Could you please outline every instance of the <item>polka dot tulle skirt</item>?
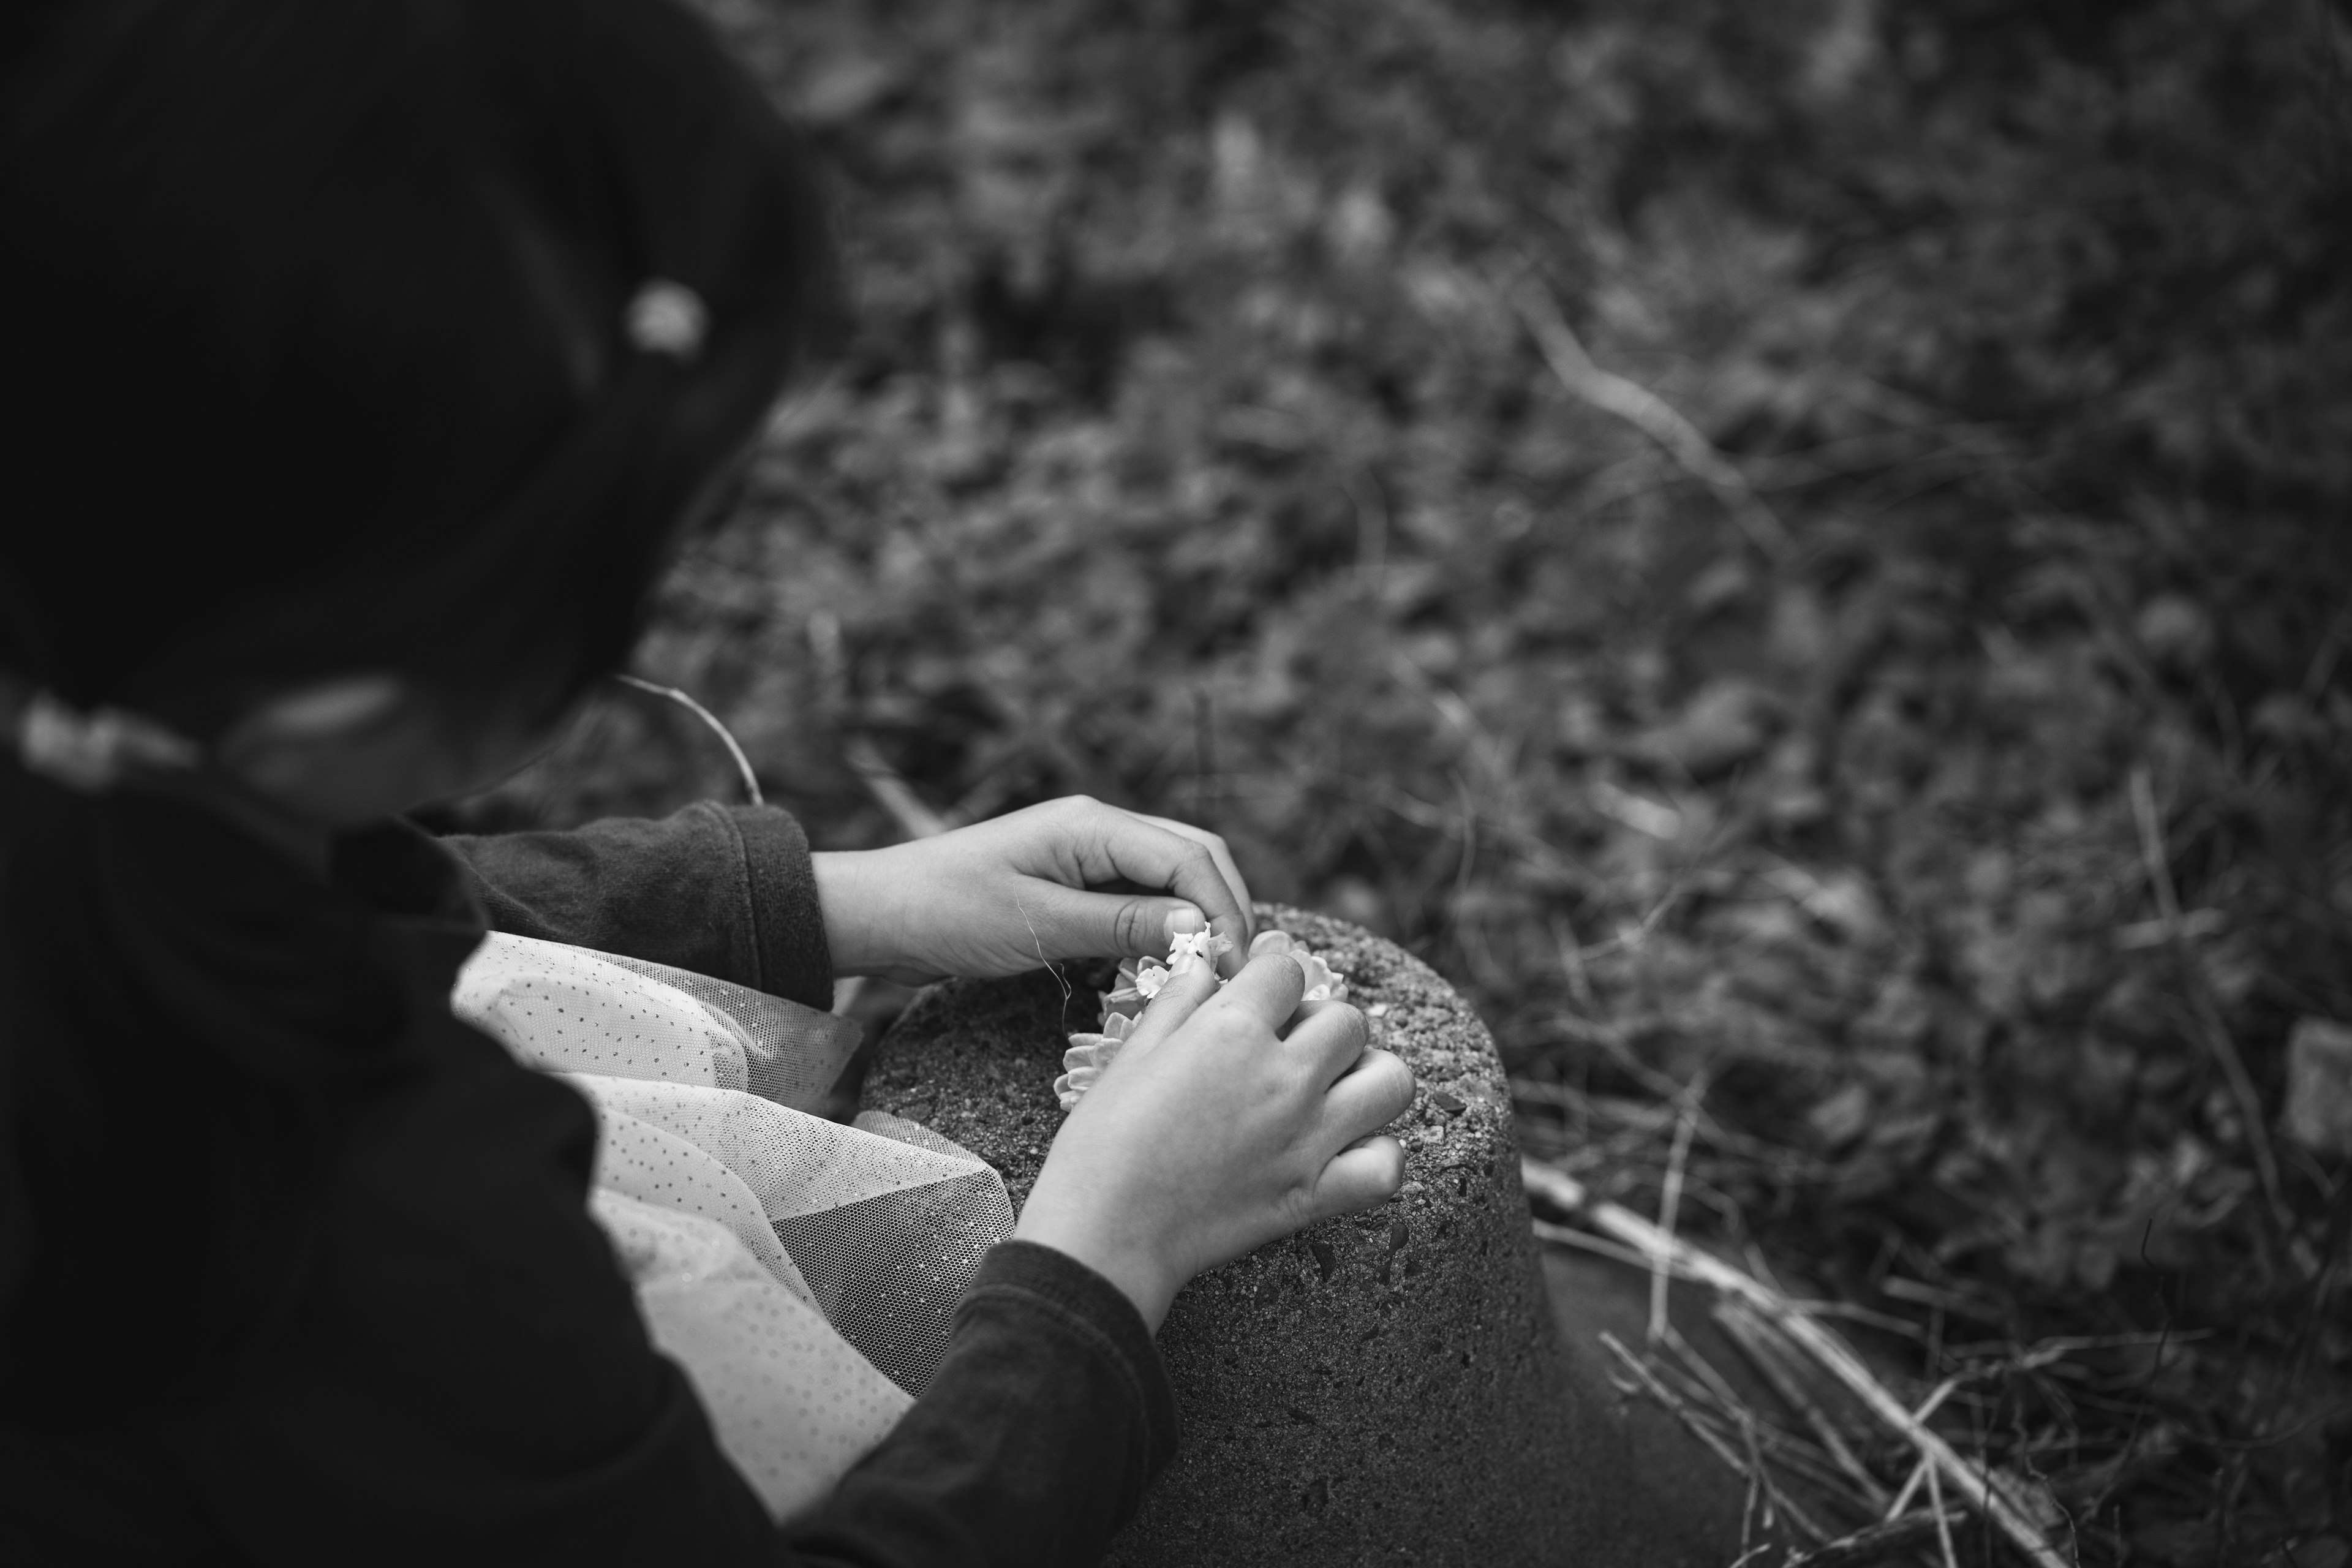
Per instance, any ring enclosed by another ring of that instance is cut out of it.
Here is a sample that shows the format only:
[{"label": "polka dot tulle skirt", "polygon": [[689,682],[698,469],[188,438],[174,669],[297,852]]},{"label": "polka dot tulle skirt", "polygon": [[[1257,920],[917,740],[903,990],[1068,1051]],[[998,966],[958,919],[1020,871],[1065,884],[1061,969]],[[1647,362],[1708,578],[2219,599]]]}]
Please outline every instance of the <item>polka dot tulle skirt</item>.
[{"label": "polka dot tulle skirt", "polygon": [[978,1158],[918,1124],[873,1111],[845,1126],[812,1113],[858,1044],[857,1027],[846,1019],[695,973],[564,945],[493,933],[460,973],[452,1008],[533,1068],[562,1077],[594,1105],[601,1130],[592,1211],[611,1237],[657,1345],[688,1370],[726,1450],[781,1520],[818,1500],[887,1433],[940,1363],[957,1303],[988,1248],[1012,1233],[1013,1215],[1001,1178]]}]

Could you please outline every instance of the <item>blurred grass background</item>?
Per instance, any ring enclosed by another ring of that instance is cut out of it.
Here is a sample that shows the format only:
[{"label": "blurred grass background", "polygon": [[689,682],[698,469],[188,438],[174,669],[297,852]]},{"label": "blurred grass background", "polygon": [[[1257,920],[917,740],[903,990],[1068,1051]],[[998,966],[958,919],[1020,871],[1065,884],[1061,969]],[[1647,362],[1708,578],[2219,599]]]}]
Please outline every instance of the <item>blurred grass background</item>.
[{"label": "blurred grass background", "polygon": [[[1258,896],[1318,906],[1378,929],[1437,963],[1491,1020],[1517,1080],[1524,1141],[1614,1198],[1654,1211],[1675,1128],[1692,1107],[1683,1229],[1864,1316],[1918,1387],[1963,1379],[1937,1416],[2089,1563],[2343,1564],[2352,1553],[2347,1152],[2280,1134],[2295,1020],[2352,1018],[2352,860],[2345,786],[2352,752],[2352,11],[2338,0],[1533,0],[710,1],[709,8],[831,162],[862,321],[832,379],[780,413],[739,506],[667,583],[638,670],[709,702],[821,847],[874,845],[900,832],[850,760],[866,747],[955,821],[1075,791],[1204,823],[1228,836]],[[502,827],[651,811],[736,788],[723,752],[682,712],[617,692],[548,761],[446,820]],[[1627,416],[1626,387],[1689,422],[1681,458]]]}]

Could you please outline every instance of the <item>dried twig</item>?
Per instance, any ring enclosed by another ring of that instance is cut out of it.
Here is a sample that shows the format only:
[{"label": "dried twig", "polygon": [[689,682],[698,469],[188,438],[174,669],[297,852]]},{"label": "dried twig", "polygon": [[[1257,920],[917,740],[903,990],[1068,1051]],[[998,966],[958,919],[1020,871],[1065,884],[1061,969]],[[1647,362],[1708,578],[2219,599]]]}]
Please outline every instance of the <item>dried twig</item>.
[{"label": "dried twig", "polygon": [[[1930,1479],[1934,1467],[1929,1456],[1923,1454],[1911,1470],[1903,1487],[1886,1510],[1885,1518],[1890,1521],[1905,1511],[1924,1483]],[[1959,1377],[1947,1377],[1910,1413],[1914,1421],[1925,1423],[1961,1384]]]},{"label": "dried twig", "polygon": [[1681,1373],[1689,1385],[1685,1397],[1714,1402],[1704,1409],[1735,1422],[1766,1491],[1768,1526],[1775,1508],[1790,1515],[1817,1542],[1829,1540],[1829,1532],[1811,1520],[1778,1483],[1773,1470],[1763,1463],[1768,1453],[1785,1478],[1808,1481],[1832,1498],[1845,1479],[1818,1457],[1804,1439],[1759,1416],[1719,1371],[1669,1323],[1664,1342],[1682,1363]]},{"label": "dried twig", "polygon": [[717,735],[726,749],[742,781],[749,804],[764,805],[762,792],[748,758],[725,724],[705,706],[682,689],[656,683],[624,672],[614,677],[621,684],[665,699],[684,707]]},{"label": "dried twig", "polygon": [[1766,1526],[1770,1527],[1772,1511],[1778,1510],[1815,1542],[1830,1540],[1830,1534],[1780,1489],[1763,1463],[1758,1446],[1758,1426],[1751,1415],[1720,1384],[1719,1376],[1676,1337],[1677,1348],[1717,1385],[1705,1391],[1725,1406],[1726,1413],[1738,1423],[1748,1455],[1743,1461],[1683,1395],[1674,1391],[1643,1359],[1637,1358],[1613,1335],[1604,1331],[1598,1336],[1607,1348],[1629,1367],[1644,1390],[1675,1415],[1720,1458],[1748,1480],[1752,1493],[1760,1493],[1767,1501]]},{"label": "dried twig", "polygon": [[1753,1478],[1748,1465],[1721,1438],[1696,1416],[1685,1401],[1667,1388],[1648,1367],[1607,1330],[1598,1334],[1599,1341],[1617,1357],[1633,1374],[1640,1385],[1664,1407],[1676,1415],[1694,1435],[1731,1470],[1752,1482]]},{"label": "dried twig", "polygon": [[1738,1298],[1724,1298],[1712,1314],[1746,1357],[1780,1398],[1803,1419],[1829,1456],[1861,1491],[1874,1512],[1885,1510],[1889,1500],[1885,1490],[1853,1451],[1831,1417],[1811,1395],[1790,1363],[1790,1353],[1764,1318]]},{"label": "dried twig", "polygon": [[1555,376],[1577,398],[1631,425],[1664,449],[1679,466],[1709,488],[1754,544],[1770,559],[1785,559],[1793,548],[1787,529],[1740,472],[1690,421],[1654,394],[1628,378],[1602,370],[1594,363],[1547,290],[1530,277],[1504,289]]},{"label": "dried twig", "polygon": [[1864,1406],[1921,1452],[1933,1467],[1932,1480],[1948,1485],[2012,1542],[2037,1568],[2068,1568],[2067,1563],[2033,1520],[1903,1405],[1835,1334],[1775,1290],[1701,1249],[1663,1235],[1654,1224],[1621,1205],[1593,1198],[1577,1179],[1534,1161],[1521,1161],[1526,1188],[1583,1217],[1594,1226],[1650,1258],[1664,1251],[1677,1268],[1725,1293],[1743,1300],[1772,1321],[1791,1342],[1858,1397]]},{"label": "dried twig", "polygon": [[[1670,1244],[1673,1240],[1692,1136],[1695,1129],[1696,1105],[1704,1091],[1704,1079],[1695,1079],[1685,1095],[1670,1155],[1660,1202],[1658,1230]],[[1669,1324],[1668,1310],[1671,1272],[1663,1251],[1651,1256],[1652,1279],[1649,1304],[1648,1340],[1654,1346],[1664,1338]]]},{"label": "dried twig", "polygon": [[[1654,1267],[1655,1261],[1631,1248],[1622,1247],[1572,1227],[1550,1224],[1538,1219],[1532,1222],[1533,1233],[1541,1240],[1582,1250],[1636,1269],[1648,1270]],[[1676,1270],[1676,1278],[1688,1279],[1695,1278]]]},{"label": "dried twig", "polygon": [[1927,1488],[1929,1492],[1931,1510],[1936,1521],[1937,1536],[1945,1568],[1959,1568],[1943,1499],[1940,1480],[1935,1467],[1929,1466],[1927,1474]]},{"label": "dried twig", "polygon": [[1603,1330],[1597,1338],[1628,1370],[1645,1392],[1678,1418],[1692,1434],[1733,1472],[1748,1481],[1752,1489],[1759,1487],[1771,1493],[1789,1516],[1817,1541],[1828,1539],[1827,1534],[1778,1493],[1758,1466],[1753,1468],[1697,1415],[1686,1400],[1668,1387],[1643,1360],[1637,1357],[1612,1333]]},{"label": "dried twig", "polygon": [[1915,1465],[1904,1485],[1886,1511],[1886,1522],[1903,1514],[1924,1482],[1927,1472],[1931,1467],[1929,1460],[1923,1455]]}]

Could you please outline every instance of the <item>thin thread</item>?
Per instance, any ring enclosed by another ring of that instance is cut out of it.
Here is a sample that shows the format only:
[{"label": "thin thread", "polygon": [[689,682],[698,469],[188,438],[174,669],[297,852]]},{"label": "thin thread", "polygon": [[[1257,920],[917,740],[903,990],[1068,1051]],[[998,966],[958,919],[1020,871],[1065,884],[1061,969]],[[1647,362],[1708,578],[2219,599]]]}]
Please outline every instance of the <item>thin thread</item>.
[{"label": "thin thread", "polygon": [[754,805],[764,805],[764,798],[748,758],[725,725],[710,711],[692,697],[678,689],[656,684],[629,674],[623,673],[614,676],[619,682],[635,689],[678,703],[694,714],[719,738],[737,768],[750,803]]},{"label": "thin thread", "polygon": [[1014,896],[1016,908],[1032,937],[1034,948],[1039,957],[1041,965],[1055,979],[1062,993],[1061,1024],[1065,1034],[1068,1029],[1068,1007],[1074,996],[1074,992],[1062,970],[1044,953],[1041,937],[1016,889]]}]

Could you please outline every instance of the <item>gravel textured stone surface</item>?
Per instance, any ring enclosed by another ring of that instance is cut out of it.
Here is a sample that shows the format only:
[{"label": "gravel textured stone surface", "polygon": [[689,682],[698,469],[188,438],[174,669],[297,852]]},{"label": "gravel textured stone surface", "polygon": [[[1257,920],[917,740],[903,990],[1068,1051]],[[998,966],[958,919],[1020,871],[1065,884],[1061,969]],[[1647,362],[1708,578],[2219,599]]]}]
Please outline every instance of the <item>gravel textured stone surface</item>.
[{"label": "gravel textured stone surface", "polygon": [[[1295,934],[1349,977],[1352,1002],[1370,1014],[1377,1041],[1407,1060],[1421,1085],[1412,1108],[1393,1128],[1407,1148],[1407,1183],[1398,1197],[1377,1210],[1320,1225],[1199,1278],[1179,1296],[1159,1338],[1185,1423],[1181,1454],[1107,1560],[1115,1564],[1565,1563],[1669,1563],[1716,1560],[1629,1526],[1635,1446],[1606,1382],[1569,1373],[1552,1331],[1520,1188],[1507,1087],[1487,1030],[1440,976],[1400,949],[1354,926],[1294,909],[1268,906],[1259,917]],[[889,1035],[866,1086],[866,1104],[924,1121],[998,1167],[1019,1207],[1063,1119],[1051,1089],[1067,1030],[1092,1026],[1099,973],[1080,968],[1063,981],[1047,973],[995,983],[956,982],[924,992]]]}]

